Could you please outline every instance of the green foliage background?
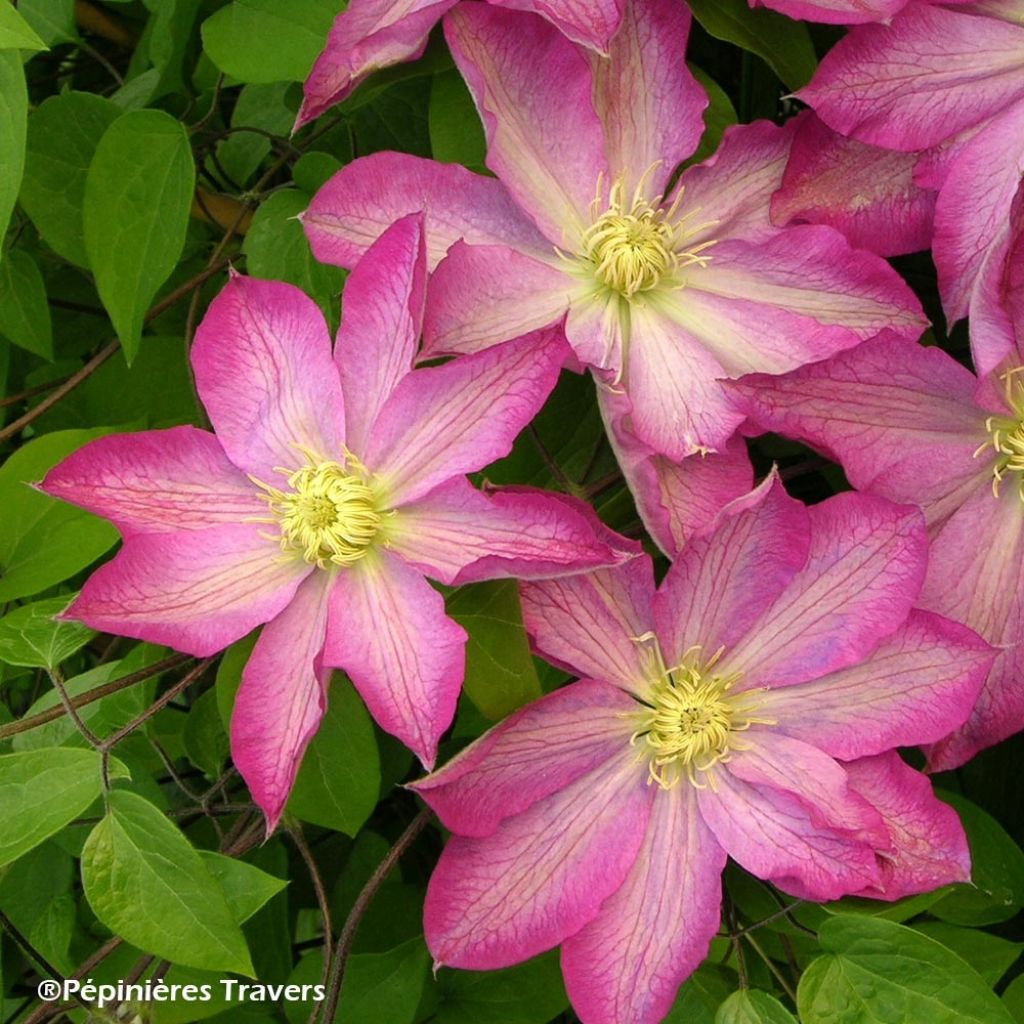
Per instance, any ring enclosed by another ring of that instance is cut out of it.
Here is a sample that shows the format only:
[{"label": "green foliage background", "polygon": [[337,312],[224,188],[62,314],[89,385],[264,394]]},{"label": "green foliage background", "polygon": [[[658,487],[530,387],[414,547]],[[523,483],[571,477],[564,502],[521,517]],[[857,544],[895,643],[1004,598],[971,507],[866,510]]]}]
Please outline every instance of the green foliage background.
[{"label": "green foliage background", "polygon": [[[346,103],[290,138],[305,75],[342,3],[338,0],[0,0],[0,687],[0,1021],[46,1020],[34,993],[39,978],[71,976],[101,981],[150,977],[199,985],[230,973],[267,984],[340,982],[338,1019],[349,1024],[540,1024],[573,1022],[553,953],[505,972],[432,974],[419,923],[425,884],[444,838],[400,784],[416,774],[409,754],[375,727],[347,680],[335,676],[325,723],[307,755],[281,830],[265,843],[262,821],[230,763],[226,726],[251,637],[207,662],[52,621],[94,566],[113,552],[118,536],[108,524],[26,487],[72,450],[102,433],[202,422],[186,358],[196,324],[232,265],[254,276],[283,278],[309,291],[336,325],[344,273],[314,262],[296,216],[331,173],[358,155],[394,148],[483,170],[484,139],[467,93],[438,35],[420,61],[376,74]],[[851,900],[824,907],[792,902],[733,867],[728,870],[725,926],[708,962],[683,987],[669,1024],[814,1024],[1023,1023],[1024,819],[1017,780],[1021,741],[1015,738],[938,783],[963,816],[975,862],[975,884],[887,905]],[[690,0],[697,22],[689,57],[712,98],[703,159],[730,122],[793,114],[785,95],[805,82],[838,33],[797,24],[737,0]],[[616,529],[638,536],[638,519],[606,444],[588,380],[568,376],[510,457],[487,471],[493,481],[539,484],[585,496]],[[518,706],[565,679],[530,656],[513,583],[489,583],[452,591],[448,609],[470,632],[468,678],[445,758]],[[158,1024],[205,1019],[242,1024],[319,1019],[317,1005],[268,1000],[232,1006],[218,998],[203,1004],[162,1004],[143,1013]],[[753,447],[758,469],[777,461],[795,494],[812,501],[846,486],[838,470],[789,443],[767,437]],[[897,261],[938,323],[934,275],[927,257]],[[966,338],[938,333],[934,340],[962,359]],[[115,1019],[72,1006],[71,1021]]]}]

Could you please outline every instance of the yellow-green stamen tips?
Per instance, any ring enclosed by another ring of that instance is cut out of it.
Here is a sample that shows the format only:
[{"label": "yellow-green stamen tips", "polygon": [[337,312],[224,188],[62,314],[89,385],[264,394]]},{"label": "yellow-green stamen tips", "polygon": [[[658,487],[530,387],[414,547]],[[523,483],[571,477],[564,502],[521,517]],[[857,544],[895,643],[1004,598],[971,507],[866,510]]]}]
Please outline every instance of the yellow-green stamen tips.
[{"label": "yellow-green stamen tips", "polygon": [[754,724],[774,725],[773,720],[754,717],[757,690],[730,696],[729,691],[740,680],[740,673],[722,674],[714,670],[723,653],[721,649],[705,662],[700,661],[701,647],[695,646],[686,651],[679,665],[661,673],[644,699],[645,710],[636,713],[639,727],[631,736],[631,744],[640,748],[640,759],[647,759],[650,780],[669,790],[685,778],[696,787],[714,786],[713,767],[729,760],[733,751],[748,748],[736,734],[747,730]]},{"label": "yellow-green stamen tips", "polygon": [[297,470],[275,469],[287,477],[287,489],[279,489],[254,478],[268,503],[272,516],[258,521],[276,524],[279,529],[278,541],[283,552],[289,556],[299,554],[308,562],[324,569],[329,563],[341,566],[351,565],[361,559],[380,532],[383,516],[378,507],[378,499],[368,482],[365,468],[350,455],[344,463],[319,459],[301,448],[308,463]]},{"label": "yellow-green stamen tips", "polygon": [[992,487],[994,496],[998,498],[1004,477],[1009,473],[1016,473],[1020,476],[1017,483],[1019,496],[1024,502],[1024,382],[1021,377],[1024,372],[1024,367],[1018,367],[1002,375],[1005,385],[1005,397],[1010,416],[991,416],[986,421],[986,428],[990,437],[974,452],[977,457],[992,447],[998,456],[993,467],[993,478]]}]

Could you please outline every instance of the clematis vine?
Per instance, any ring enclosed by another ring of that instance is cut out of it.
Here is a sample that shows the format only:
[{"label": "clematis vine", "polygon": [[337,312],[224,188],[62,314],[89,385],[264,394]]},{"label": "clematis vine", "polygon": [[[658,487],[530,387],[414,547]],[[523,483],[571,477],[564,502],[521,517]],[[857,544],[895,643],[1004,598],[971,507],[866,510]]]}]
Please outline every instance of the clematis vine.
[{"label": "clematis vine", "polygon": [[[977,0],[965,3],[934,3],[929,0],[911,0],[888,24],[857,26],[826,55],[810,85],[797,92],[832,129],[867,143],[903,152],[921,152],[914,169],[917,185],[939,190],[935,214],[934,255],[946,316],[952,322],[967,315],[980,280],[999,276],[1008,240],[1008,214],[1024,172],[1024,0]],[[977,368],[983,374],[993,369],[975,355]]]},{"label": "clematis vine", "polygon": [[918,510],[851,493],[806,509],[770,477],[755,493],[732,504],[714,530],[690,540],[657,590],[648,558],[563,580],[522,584],[524,618],[538,652],[582,678],[515,713],[415,787],[453,833],[429,884],[425,909],[426,939],[437,964],[480,970],[507,966],[559,945],[570,1000],[584,1024],[656,1024],[670,1008],[679,985],[703,960],[720,921],[721,875],[728,854],[750,872],[799,897],[826,900],[853,893],[889,900],[969,877],[966,839],[954,812],[935,798],[927,780],[899,759],[895,746],[935,740],[965,720],[994,654],[970,629],[913,606],[926,568],[926,531]]},{"label": "clematis vine", "polygon": [[294,286],[233,275],[200,324],[191,353],[197,388],[216,433],[185,427],[102,438],[77,451],[48,474],[41,489],[112,519],[125,538],[120,554],[93,574],[65,615],[99,629],[171,646],[201,657],[216,653],[263,624],[243,675],[231,722],[232,756],[272,829],[284,806],[305,748],[323,718],[330,668],[345,668],[377,721],[431,766],[439,737],[452,719],[464,671],[465,630],[445,615],[443,598],[426,577],[450,584],[507,576],[544,576],[608,565],[625,557],[585,506],[534,489],[478,492],[464,476],[504,455],[553,387],[564,358],[564,343],[554,331],[525,337],[475,357],[411,372],[422,318],[425,266],[421,218],[410,216],[384,234],[347,281],[344,316],[333,357],[325,319],[313,302]]},{"label": "clematis vine", "polygon": [[962,765],[978,751],[1024,728],[1024,360],[1016,348],[1000,373],[983,383],[941,350],[883,336],[854,350],[780,378],[752,376],[735,385],[754,424],[803,441],[841,463],[851,483],[860,490],[922,507],[928,523],[932,551],[919,605],[968,624],[999,651],[968,721],[927,748],[930,767],[941,771]]},{"label": "clematis vine", "polygon": [[[417,59],[424,52],[430,32],[457,0],[353,0],[336,18],[324,50],[318,57],[304,86],[304,100],[296,122],[297,129],[348,97],[369,74],[378,69],[404,61]],[[487,0],[501,6],[534,12],[546,18],[565,36],[604,55],[621,19],[621,0]]]},{"label": "clematis vine", "polygon": [[923,319],[917,299],[890,267],[872,253],[853,250],[838,232],[823,226],[776,227],[769,218],[769,199],[781,182],[793,131],[762,122],[729,130],[712,160],[673,175],[699,142],[706,97],[682,60],[691,21],[686,7],[672,0],[627,3],[606,59],[578,47],[536,15],[465,2],[444,17],[448,43],[478,106],[489,141],[487,164],[499,180],[400,154],[378,153],[345,166],[315,197],[302,220],[315,253],[323,261],[349,266],[394,217],[424,209],[433,262],[425,327],[425,353],[469,353],[565,319],[565,333],[579,361],[593,368],[603,387],[627,395],[621,427],[654,452],[676,461],[696,452],[722,449],[742,419],[719,380],[758,370],[777,374],[849,347],[887,327],[915,335]]}]

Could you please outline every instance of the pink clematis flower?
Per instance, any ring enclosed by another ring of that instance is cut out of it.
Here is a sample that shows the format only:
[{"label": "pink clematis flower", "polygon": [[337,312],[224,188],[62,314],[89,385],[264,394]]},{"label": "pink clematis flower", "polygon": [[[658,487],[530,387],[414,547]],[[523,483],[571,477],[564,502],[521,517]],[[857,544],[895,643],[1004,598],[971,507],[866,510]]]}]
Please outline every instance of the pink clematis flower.
[{"label": "pink clematis flower", "polygon": [[812,82],[798,93],[831,128],[867,143],[903,152],[923,151],[914,173],[919,185],[940,189],[935,216],[934,254],[947,318],[952,322],[967,315],[978,280],[990,272],[998,277],[1009,209],[1024,174],[1024,0],[984,0],[955,4],[913,0],[887,24],[856,27],[827,54]]},{"label": "pink clematis flower", "polygon": [[475,351],[565,318],[565,332],[580,362],[593,368],[605,385],[629,396],[628,428],[646,447],[675,461],[700,450],[720,450],[742,419],[718,381],[756,370],[778,373],[854,345],[887,326],[915,335],[923,318],[917,300],[893,270],[875,255],[853,250],[838,232],[822,226],[776,227],[769,221],[769,198],[780,183],[793,130],[762,123],[732,129],[711,161],[686,170],[671,189],[674,169],[698,146],[706,97],[682,61],[690,25],[689,11],[675,0],[629,2],[606,59],[581,50],[537,16],[465,2],[445,16],[448,43],[478,105],[489,139],[488,164],[499,180],[408,156],[379,153],[344,167],[314,198],[303,220],[315,252],[322,261],[349,265],[394,216],[424,209],[433,259],[440,262],[430,284],[424,349],[432,354]]},{"label": "pink clematis flower", "polygon": [[425,265],[421,219],[411,216],[387,231],[348,279],[343,322],[334,353],[323,316],[311,300],[293,286],[233,275],[198,329],[191,356],[198,390],[216,433],[187,427],[102,438],[77,451],[48,474],[41,489],[112,519],[125,541],[117,557],[94,573],[66,614],[91,626],[207,657],[265,624],[243,674],[231,725],[232,755],[272,828],[286,801],[305,748],[323,716],[330,667],[345,668],[379,724],[405,741],[428,767],[452,717],[463,676],[466,633],[444,614],[444,601],[425,576],[450,584],[506,576],[560,574],[613,563],[623,557],[607,543],[610,536],[583,506],[527,488],[483,495],[464,476],[508,452],[517,434],[537,412],[556,381],[566,350],[557,333],[524,337],[483,355],[411,372],[422,317]]},{"label": "pink clematis flower", "polygon": [[793,19],[844,25],[848,25],[887,20],[908,4],[909,0],[748,0],[752,8],[763,6],[784,14]]},{"label": "pink clematis flower", "polygon": [[733,386],[745,398],[747,411],[760,426],[804,441],[842,464],[851,483],[858,489],[897,501],[919,504],[926,515],[931,541],[929,567],[919,605],[968,624],[999,651],[976,706],[964,725],[932,745],[927,752],[931,768],[944,771],[964,763],[978,751],[1024,728],[1024,372],[1020,353],[1016,350],[1007,372],[979,387],[977,378],[941,350],[884,336],[855,350],[780,378],[752,376]]},{"label": "pink clematis flower", "polygon": [[953,811],[936,800],[927,781],[894,754],[897,745],[932,741],[965,720],[993,654],[971,630],[930,613],[911,610],[926,569],[926,533],[919,511],[862,495],[843,495],[807,509],[771,479],[734,505],[714,530],[689,542],[657,591],[646,557],[610,570],[522,586],[525,621],[539,652],[583,677],[517,712],[414,787],[453,833],[429,884],[425,908],[425,936],[437,964],[474,969],[505,967],[560,944],[568,993],[583,1024],[656,1024],[668,1010],[680,984],[704,958],[720,921],[720,875],[728,855],[754,874],[802,898],[828,900],[853,892],[889,900],[969,877],[966,839]]},{"label": "pink clematis flower", "polygon": [[[295,125],[296,130],[348,97],[371,72],[393,64],[418,58],[423,53],[431,30],[459,0],[354,0],[337,16],[324,49],[317,59],[304,86],[304,100]],[[533,12],[546,18],[569,38],[601,54],[606,54],[612,37],[620,24],[622,0],[487,0],[500,6]]]}]

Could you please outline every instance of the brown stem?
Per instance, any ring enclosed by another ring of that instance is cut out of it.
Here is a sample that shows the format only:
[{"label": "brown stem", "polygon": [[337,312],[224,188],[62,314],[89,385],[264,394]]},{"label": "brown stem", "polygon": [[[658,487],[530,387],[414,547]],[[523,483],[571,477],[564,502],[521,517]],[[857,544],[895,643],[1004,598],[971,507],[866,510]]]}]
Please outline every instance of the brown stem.
[{"label": "brown stem", "polygon": [[288,832],[306,865],[316,896],[322,919],[324,935],[323,944],[323,972],[321,980],[326,987],[328,980],[328,974],[333,953],[333,931],[328,897],[318,867],[306,841],[300,826],[296,823]]}]

